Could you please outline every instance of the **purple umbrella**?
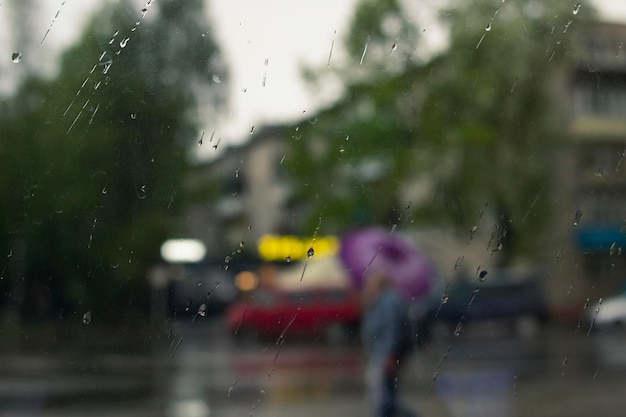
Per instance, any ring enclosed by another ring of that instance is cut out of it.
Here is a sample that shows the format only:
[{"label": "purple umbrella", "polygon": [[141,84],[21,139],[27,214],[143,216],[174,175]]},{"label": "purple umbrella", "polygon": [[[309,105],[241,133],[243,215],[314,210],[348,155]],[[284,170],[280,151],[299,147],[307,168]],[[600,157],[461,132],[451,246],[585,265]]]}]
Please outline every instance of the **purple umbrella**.
[{"label": "purple umbrella", "polygon": [[339,255],[347,270],[352,283],[357,289],[362,289],[368,271],[376,271],[385,273],[400,292],[408,298],[417,298],[426,294],[430,291],[433,281],[434,273],[432,265],[429,259],[413,245],[397,235],[391,234],[382,228],[365,228],[350,233],[342,238]]}]

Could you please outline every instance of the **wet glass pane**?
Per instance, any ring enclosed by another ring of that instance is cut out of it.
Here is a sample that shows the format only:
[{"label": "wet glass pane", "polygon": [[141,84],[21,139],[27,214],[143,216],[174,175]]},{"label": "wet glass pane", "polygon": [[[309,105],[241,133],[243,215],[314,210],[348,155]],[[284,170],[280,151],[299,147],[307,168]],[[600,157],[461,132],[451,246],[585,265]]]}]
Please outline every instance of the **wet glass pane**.
[{"label": "wet glass pane", "polygon": [[182,417],[235,416],[527,416],[622,415],[621,393],[626,383],[626,264],[623,251],[626,246],[626,6],[619,0],[552,2],[529,0],[408,1],[166,0],[0,0],[0,301],[0,415],[25,416],[117,415]]}]

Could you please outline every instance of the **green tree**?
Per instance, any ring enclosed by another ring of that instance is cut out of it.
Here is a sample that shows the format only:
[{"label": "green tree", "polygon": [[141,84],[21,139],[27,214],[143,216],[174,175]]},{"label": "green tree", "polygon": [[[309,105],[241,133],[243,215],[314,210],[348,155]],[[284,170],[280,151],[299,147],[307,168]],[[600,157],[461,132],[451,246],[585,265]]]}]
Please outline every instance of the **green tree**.
[{"label": "green tree", "polygon": [[200,0],[181,2],[171,0],[158,2],[140,11],[123,2],[98,13],[78,43],[63,55],[60,74],[50,81],[30,79],[21,86],[15,96],[3,102],[0,124],[6,126],[4,146],[0,150],[3,161],[2,211],[6,235],[1,247],[10,255],[3,273],[6,291],[13,296],[23,281],[23,296],[16,296],[25,315],[37,316],[64,309],[67,314],[92,311],[95,316],[120,317],[132,306],[142,307],[147,291],[146,270],[157,259],[160,243],[177,229],[179,215],[186,202],[183,181],[191,145],[197,143],[199,124],[196,108],[198,90],[216,106],[224,99],[224,83],[215,83],[216,77],[227,80]]},{"label": "green tree", "polygon": [[[472,0],[442,11],[442,21],[449,29],[449,47],[425,63],[411,61],[399,72],[379,71],[383,66],[369,68],[373,73],[369,81],[350,84],[341,102],[320,114],[313,125],[301,124],[290,154],[296,200],[317,196],[311,211],[311,223],[324,210],[325,223],[341,230],[365,223],[397,222],[407,218],[454,228],[467,237],[483,216],[494,220],[492,249],[501,251],[501,262],[507,263],[515,256],[529,252],[551,218],[549,205],[553,152],[566,127],[556,88],[576,53],[574,34],[594,12],[588,7],[581,14],[570,5],[557,5],[525,0]],[[396,2],[363,2],[357,10],[347,48],[353,55],[352,66],[360,57],[354,40],[381,27],[384,17],[399,10]]]}]

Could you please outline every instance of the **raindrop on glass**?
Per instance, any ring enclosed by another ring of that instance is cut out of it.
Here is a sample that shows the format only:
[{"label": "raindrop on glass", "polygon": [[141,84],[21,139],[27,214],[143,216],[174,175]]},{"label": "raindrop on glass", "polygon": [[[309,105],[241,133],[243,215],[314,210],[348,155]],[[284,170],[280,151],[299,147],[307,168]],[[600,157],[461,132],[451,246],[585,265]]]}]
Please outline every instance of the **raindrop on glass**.
[{"label": "raindrop on glass", "polygon": [[137,116],[136,115],[135,113],[131,113],[130,116],[131,119],[135,120]]},{"label": "raindrop on glass", "polygon": [[310,247],[307,252],[307,256],[308,258],[312,258],[314,255],[314,251],[313,247]]},{"label": "raindrop on glass", "polygon": [[454,332],[454,336],[457,337],[460,335],[462,330],[463,324],[462,322],[459,322],[456,327]]},{"label": "raindrop on glass", "polygon": [[485,31],[487,31],[487,32],[491,31],[492,27],[492,23],[491,22],[485,27]]},{"label": "raindrop on glass", "polygon": [[394,42],[394,43],[391,48],[391,53],[395,52],[397,49],[397,42]]},{"label": "raindrop on glass", "polygon": [[192,301],[191,299],[188,299],[185,309],[185,311],[189,311],[190,307],[191,307]]},{"label": "raindrop on glass", "polygon": [[204,304],[201,304],[198,310],[197,314],[203,317],[207,316],[206,315],[206,304],[202,303]]},{"label": "raindrop on glass", "polygon": [[221,80],[219,76],[215,74],[213,75],[212,76],[212,81],[218,84],[221,83]]},{"label": "raindrop on glass", "polygon": [[576,3],[574,7],[572,12],[574,15],[578,14],[578,11],[579,13],[581,7],[581,3]]},{"label": "raindrop on glass", "polygon": [[288,256],[285,258],[285,262],[287,263],[290,263],[291,262],[291,258],[292,257]]},{"label": "raindrop on glass", "polygon": [[574,226],[578,226],[583,215],[583,212],[579,210],[577,210],[575,214],[574,223],[573,221]]},{"label": "raindrop on glass", "polygon": [[446,304],[448,302],[449,298],[449,296],[447,292],[444,292],[441,296],[441,304]]},{"label": "raindrop on glass", "polygon": [[482,282],[484,282],[488,274],[487,270],[481,270],[479,274],[479,280]]},{"label": "raindrop on glass", "polygon": [[12,62],[14,63],[18,63],[20,62],[22,58],[22,54],[19,52],[14,52],[12,55]]},{"label": "raindrop on glass", "polygon": [[126,47],[129,40],[129,38],[127,37],[125,38],[121,41],[120,42],[120,46],[121,48],[125,48]]},{"label": "raindrop on glass", "polygon": [[83,324],[90,324],[92,319],[91,313],[92,312],[88,311],[83,315],[82,320]]}]

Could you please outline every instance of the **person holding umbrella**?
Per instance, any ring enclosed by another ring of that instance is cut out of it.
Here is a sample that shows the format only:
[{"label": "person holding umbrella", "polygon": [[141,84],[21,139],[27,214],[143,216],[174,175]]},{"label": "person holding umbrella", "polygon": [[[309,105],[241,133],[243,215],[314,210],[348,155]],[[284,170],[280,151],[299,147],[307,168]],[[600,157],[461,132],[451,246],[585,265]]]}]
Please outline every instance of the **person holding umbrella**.
[{"label": "person holding umbrella", "polygon": [[404,358],[399,357],[398,348],[402,345],[403,327],[408,317],[407,304],[393,286],[389,278],[381,271],[372,271],[367,273],[362,292],[363,313],[361,334],[367,358],[366,375],[366,384],[368,389],[374,417],[412,417],[418,415],[398,400],[398,374]]},{"label": "person holding umbrella", "polygon": [[362,326],[361,333],[367,357],[366,380],[375,417],[390,417],[395,416],[406,417],[418,415],[398,401],[397,380],[401,365],[408,354],[416,348],[418,335],[416,329],[406,325],[412,323],[413,314],[409,314],[409,306],[413,312],[428,295],[434,283],[434,268],[429,258],[418,248],[395,232],[395,228],[389,231],[381,227],[368,227],[351,231],[342,237],[339,256],[348,274],[349,281],[353,286],[361,291],[363,307]]}]

